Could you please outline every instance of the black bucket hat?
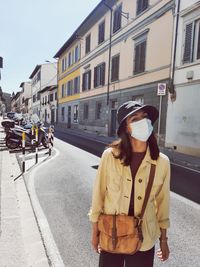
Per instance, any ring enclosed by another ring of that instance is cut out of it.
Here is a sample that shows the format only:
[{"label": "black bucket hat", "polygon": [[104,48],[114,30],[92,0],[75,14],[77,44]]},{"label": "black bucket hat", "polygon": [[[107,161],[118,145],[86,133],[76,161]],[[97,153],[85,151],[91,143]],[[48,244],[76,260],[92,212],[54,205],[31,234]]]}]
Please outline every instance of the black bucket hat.
[{"label": "black bucket hat", "polygon": [[141,110],[145,111],[148,115],[148,116],[151,121],[153,125],[156,120],[157,120],[159,113],[157,109],[153,106],[149,105],[143,105],[135,101],[129,101],[124,103],[118,108],[117,113],[117,118],[119,126],[117,132],[118,136],[119,135],[122,124],[128,116],[129,116],[140,110]]}]

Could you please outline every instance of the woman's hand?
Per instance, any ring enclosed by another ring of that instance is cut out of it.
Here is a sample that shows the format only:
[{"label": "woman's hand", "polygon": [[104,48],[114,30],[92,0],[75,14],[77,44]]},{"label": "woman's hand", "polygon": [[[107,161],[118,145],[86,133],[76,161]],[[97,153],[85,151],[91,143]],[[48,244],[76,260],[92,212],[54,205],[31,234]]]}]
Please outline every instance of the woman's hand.
[{"label": "woman's hand", "polygon": [[157,252],[157,254],[158,258],[162,261],[166,261],[169,257],[170,252],[169,249],[168,245],[167,240],[162,240],[161,238],[160,243],[160,248]]},{"label": "woman's hand", "polygon": [[100,253],[99,248],[99,236],[97,235],[92,235],[92,241],[91,242],[94,250],[98,253]]},{"label": "woman's hand", "polygon": [[97,223],[93,223],[92,234],[92,240],[91,242],[94,250],[98,253],[100,253],[99,240],[99,234],[98,227]]}]

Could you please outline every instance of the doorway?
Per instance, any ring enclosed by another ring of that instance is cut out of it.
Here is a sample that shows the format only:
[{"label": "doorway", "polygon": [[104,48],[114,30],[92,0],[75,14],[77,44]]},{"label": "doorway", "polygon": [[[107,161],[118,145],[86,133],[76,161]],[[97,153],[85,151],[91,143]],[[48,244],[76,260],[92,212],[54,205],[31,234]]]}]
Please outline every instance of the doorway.
[{"label": "doorway", "polygon": [[70,128],[71,128],[71,106],[68,106],[68,120],[67,127]]}]

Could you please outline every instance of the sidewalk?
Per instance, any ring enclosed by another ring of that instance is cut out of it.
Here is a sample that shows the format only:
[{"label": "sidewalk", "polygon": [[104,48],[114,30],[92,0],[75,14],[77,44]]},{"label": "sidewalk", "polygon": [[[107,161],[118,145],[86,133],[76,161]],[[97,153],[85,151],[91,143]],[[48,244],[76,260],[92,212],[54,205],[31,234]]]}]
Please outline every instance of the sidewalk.
[{"label": "sidewalk", "polygon": [[0,119],[0,189],[0,231],[1,229],[0,238],[0,267],[25,267],[29,266],[40,267],[48,267],[49,265],[45,250],[31,204],[20,168],[15,154],[10,154],[9,152],[3,144],[4,134],[3,129],[1,126],[1,117]]},{"label": "sidewalk", "polygon": [[[198,157],[188,155],[176,152],[174,149],[170,148],[160,147],[160,151],[167,155],[172,163],[185,167],[187,167],[195,170],[200,171],[200,158]],[[97,134],[88,132],[83,130],[77,129],[61,128],[57,126],[55,126],[55,133],[58,132],[67,133],[84,137],[84,138],[89,139],[95,140],[99,142],[105,143],[105,145],[110,143],[116,139],[115,137],[111,137],[98,135]]]}]

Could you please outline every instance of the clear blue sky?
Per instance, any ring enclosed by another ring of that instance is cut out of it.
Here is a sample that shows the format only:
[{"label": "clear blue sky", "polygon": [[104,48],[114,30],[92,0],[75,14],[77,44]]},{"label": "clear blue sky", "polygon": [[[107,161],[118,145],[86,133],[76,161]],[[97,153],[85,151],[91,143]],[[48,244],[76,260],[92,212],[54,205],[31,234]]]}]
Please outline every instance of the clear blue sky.
[{"label": "clear blue sky", "polygon": [[101,0],[0,0],[0,54],[4,59],[4,65],[2,70],[1,68],[1,76],[0,85],[4,92],[16,92],[20,90],[19,86],[21,82],[28,81],[30,75],[37,64],[45,63],[45,60],[53,61],[53,57],[59,49],[71,35],[86,17]]}]

